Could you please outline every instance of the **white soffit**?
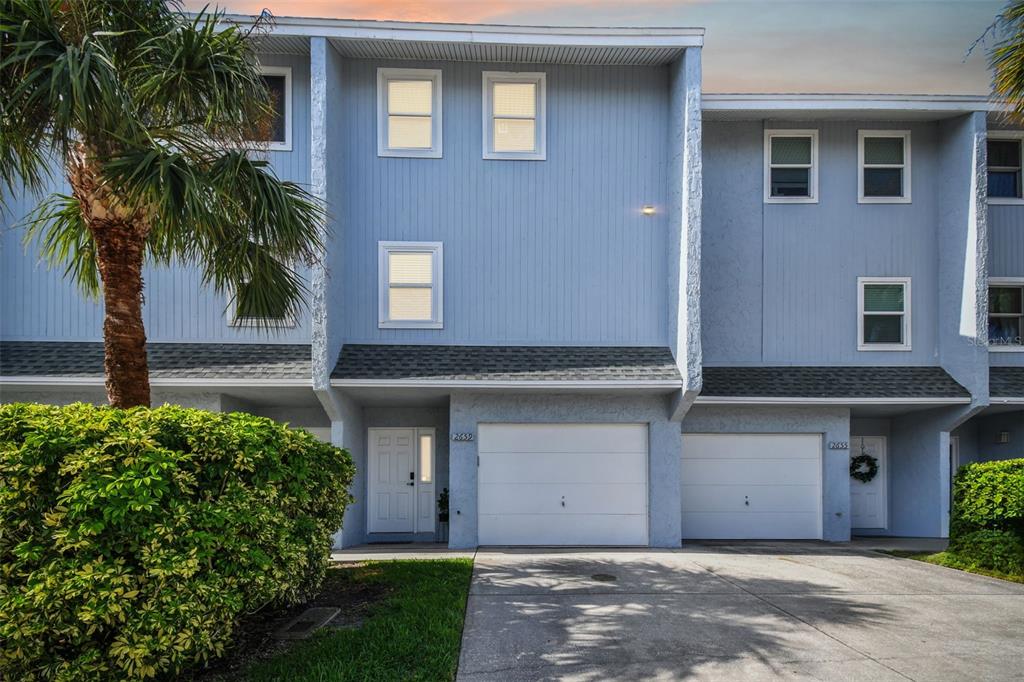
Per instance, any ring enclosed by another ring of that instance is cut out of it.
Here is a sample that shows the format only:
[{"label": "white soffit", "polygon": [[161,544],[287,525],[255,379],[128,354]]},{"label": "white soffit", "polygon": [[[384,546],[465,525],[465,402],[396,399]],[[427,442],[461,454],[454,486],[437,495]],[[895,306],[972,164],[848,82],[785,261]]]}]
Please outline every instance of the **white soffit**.
[{"label": "white soffit", "polygon": [[[701,28],[635,28],[515,26],[363,21],[275,16],[265,35],[258,37],[260,51],[308,54],[309,37],[326,37],[342,57],[365,59],[462,61],[599,65],[663,65],[676,60],[687,47],[701,47],[705,30]],[[224,21],[251,25],[253,16],[227,15]]]},{"label": "white soffit", "polygon": [[1002,106],[988,97],[965,95],[889,95],[867,94],[704,94],[702,98],[703,121],[776,119],[781,120],[820,119],[849,120],[935,120],[954,117],[976,111],[998,111]]}]

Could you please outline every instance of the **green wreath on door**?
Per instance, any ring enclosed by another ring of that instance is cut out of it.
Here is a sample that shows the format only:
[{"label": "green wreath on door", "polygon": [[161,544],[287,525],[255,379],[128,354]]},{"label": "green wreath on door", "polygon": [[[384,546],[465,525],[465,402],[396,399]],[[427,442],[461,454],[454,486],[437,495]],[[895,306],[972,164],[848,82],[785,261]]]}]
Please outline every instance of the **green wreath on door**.
[{"label": "green wreath on door", "polygon": [[869,482],[874,479],[878,472],[879,468],[877,458],[863,452],[862,454],[850,459],[850,476],[864,483]]}]

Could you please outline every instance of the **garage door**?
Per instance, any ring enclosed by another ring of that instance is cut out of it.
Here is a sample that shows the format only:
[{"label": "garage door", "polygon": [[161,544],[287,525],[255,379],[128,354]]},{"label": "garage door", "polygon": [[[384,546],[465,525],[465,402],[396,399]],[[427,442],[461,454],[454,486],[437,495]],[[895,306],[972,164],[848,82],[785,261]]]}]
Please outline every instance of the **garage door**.
[{"label": "garage door", "polygon": [[479,478],[479,544],[484,545],[646,545],[648,541],[647,518],[647,460],[648,438],[646,425],[626,424],[484,424],[478,430]]},{"label": "garage door", "polygon": [[684,539],[813,539],[821,537],[821,436],[817,434],[685,434],[683,438],[682,473],[682,530]]}]

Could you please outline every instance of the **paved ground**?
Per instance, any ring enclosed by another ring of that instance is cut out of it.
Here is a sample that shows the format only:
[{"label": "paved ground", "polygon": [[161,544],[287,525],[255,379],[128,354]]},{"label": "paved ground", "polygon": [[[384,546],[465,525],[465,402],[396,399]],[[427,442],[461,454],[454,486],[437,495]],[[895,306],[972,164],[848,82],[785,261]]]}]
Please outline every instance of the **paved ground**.
[{"label": "paved ground", "polygon": [[678,551],[480,551],[477,555],[459,666],[459,680],[767,679],[930,680],[1024,680],[1024,586],[849,547],[794,543],[767,545],[711,545]]}]

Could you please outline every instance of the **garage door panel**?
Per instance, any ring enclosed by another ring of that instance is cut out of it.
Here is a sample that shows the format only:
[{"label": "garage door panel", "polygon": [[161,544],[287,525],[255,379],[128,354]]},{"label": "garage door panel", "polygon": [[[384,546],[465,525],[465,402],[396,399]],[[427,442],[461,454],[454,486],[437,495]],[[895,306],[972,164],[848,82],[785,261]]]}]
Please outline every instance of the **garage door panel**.
[{"label": "garage door panel", "polygon": [[507,452],[567,453],[572,452],[587,454],[594,452],[614,453],[647,452],[647,426],[642,424],[487,424],[480,427],[480,448],[492,453]]},{"label": "garage door panel", "polygon": [[648,540],[647,503],[647,426],[642,424],[480,424],[478,445],[478,538],[480,544],[505,545],[646,545]]},{"label": "garage door panel", "polygon": [[583,453],[532,452],[504,452],[496,453],[482,450],[478,475],[480,484],[501,483],[560,483],[569,482],[592,483],[646,483],[646,452],[616,453],[599,452]]},{"label": "garage door panel", "polygon": [[819,457],[819,440],[817,435],[802,434],[687,434],[684,437],[683,460],[693,457],[700,458],[729,459],[805,459],[818,461]]},{"label": "garage door panel", "polygon": [[717,513],[735,511],[740,507],[749,507],[750,513],[775,512],[804,512],[817,513],[818,507],[817,495],[818,491],[817,485],[801,486],[790,485],[768,486],[758,485],[750,486],[736,485],[684,485],[682,487],[682,512],[713,512]]},{"label": "garage door panel", "polygon": [[[556,514],[623,514],[646,515],[646,483],[622,484],[563,484],[547,483],[543,484],[527,483],[522,484],[481,484],[479,488],[479,508],[481,514],[516,514],[525,511]],[[565,507],[561,506],[564,495]]]},{"label": "garage door panel", "polygon": [[821,537],[821,436],[817,434],[684,434],[681,468],[683,539],[809,539]]},{"label": "garage door panel", "polygon": [[708,459],[690,459],[682,461],[682,477],[685,484],[710,484],[723,483],[753,485],[777,485],[792,484],[817,486],[820,478],[820,467],[817,460],[773,460],[739,459],[724,460]]},{"label": "garage door panel", "polygon": [[596,515],[574,514],[555,515],[543,514],[483,515],[479,519],[479,544],[484,545],[637,545],[639,538],[646,538],[646,517],[634,515],[614,515],[610,514]]},{"label": "garage door panel", "polygon": [[820,537],[816,516],[803,513],[748,513],[740,512],[724,513],[688,512],[683,514],[684,539],[764,539],[768,540],[785,539],[811,539]]}]

